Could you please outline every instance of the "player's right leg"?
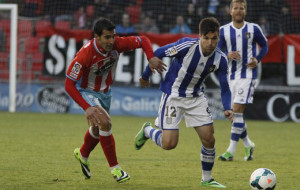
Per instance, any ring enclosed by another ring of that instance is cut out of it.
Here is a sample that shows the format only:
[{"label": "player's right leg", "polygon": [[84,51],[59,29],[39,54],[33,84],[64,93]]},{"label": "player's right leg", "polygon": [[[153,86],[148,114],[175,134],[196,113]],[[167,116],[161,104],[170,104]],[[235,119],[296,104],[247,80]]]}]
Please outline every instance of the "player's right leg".
[{"label": "player's right leg", "polygon": [[80,162],[82,172],[86,179],[89,179],[91,176],[90,169],[90,165],[88,159],[89,155],[99,142],[99,138],[97,133],[95,136],[94,132],[95,133],[94,131],[98,131],[98,128],[95,129],[97,130],[93,130],[93,127],[90,127],[88,131],[86,133],[84,138],[84,142],[81,148],[76,148],[74,151],[74,155],[76,159]]},{"label": "player's right leg", "polygon": [[76,159],[80,162],[82,173],[85,177],[86,179],[90,179],[91,175],[90,170],[90,164],[88,160],[83,158],[81,155],[79,147],[78,149],[77,147],[74,151],[74,155]]},{"label": "player's right leg", "polygon": [[[241,136],[242,132],[243,132],[245,127],[245,123],[243,117],[243,113],[241,112],[234,112],[233,120],[231,129],[231,133],[230,144],[226,152],[219,156],[219,160],[224,161],[232,161],[234,158],[234,156],[239,139]],[[236,106],[242,107],[240,108],[243,109],[238,111],[243,111],[244,109],[244,105],[238,104],[234,104],[234,108]]]}]

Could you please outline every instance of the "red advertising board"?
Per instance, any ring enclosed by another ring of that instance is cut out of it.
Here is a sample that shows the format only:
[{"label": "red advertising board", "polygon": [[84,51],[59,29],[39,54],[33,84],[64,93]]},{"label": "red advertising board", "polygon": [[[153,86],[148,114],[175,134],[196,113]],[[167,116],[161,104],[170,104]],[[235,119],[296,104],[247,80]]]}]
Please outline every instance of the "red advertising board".
[{"label": "red advertising board", "polygon": [[290,44],[291,45],[295,47],[295,64],[300,64],[300,35],[298,34],[292,34],[294,35],[290,34],[285,34],[287,35],[284,35],[282,39],[283,41],[284,57],[284,63],[288,62],[287,61],[287,48]]}]

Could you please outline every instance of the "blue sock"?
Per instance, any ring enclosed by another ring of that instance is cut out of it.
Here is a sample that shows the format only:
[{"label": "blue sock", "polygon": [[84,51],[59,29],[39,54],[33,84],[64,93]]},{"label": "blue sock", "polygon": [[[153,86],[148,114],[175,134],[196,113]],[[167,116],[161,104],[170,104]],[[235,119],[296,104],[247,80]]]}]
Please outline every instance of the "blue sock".
[{"label": "blue sock", "polygon": [[153,128],[149,126],[149,127],[146,128],[144,132],[145,132],[145,136],[149,138],[156,144],[161,147],[162,147],[162,130]]}]

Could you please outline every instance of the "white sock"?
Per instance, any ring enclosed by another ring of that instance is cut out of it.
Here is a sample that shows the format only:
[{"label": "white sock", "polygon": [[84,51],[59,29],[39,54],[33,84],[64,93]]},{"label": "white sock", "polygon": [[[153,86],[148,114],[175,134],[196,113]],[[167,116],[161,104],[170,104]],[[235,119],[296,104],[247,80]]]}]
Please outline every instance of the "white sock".
[{"label": "white sock", "polygon": [[144,133],[145,137],[150,138],[150,132],[152,128],[152,126],[148,126],[144,128]]},{"label": "white sock", "polygon": [[202,170],[202,181],[210,181],[208,180],[212,179],[212,170],[208,171]]},{"label": "white sock", "polygon": [[80,156],[86,163],[88,161],[88,157],[84,157],[82,156],[80,151],[79,150],[80,154]]},{"label": "white sock", "polygon": [[227,152],[230,152],[233,156],[235,153],[236,149],[238,142],[239,141],[236,141],[230,140],[230,144],[227,150]]},{"label": "white sock", "polygon": [[242,139],[245,147],[248,147],[252,145],[251,139],[250,141],[248,134],[246,137]]},{"label": "white sock", "polygon": [[120,165],[118,163],[117,165],[110,167],[111,172],[114,168],[120,168]]}]

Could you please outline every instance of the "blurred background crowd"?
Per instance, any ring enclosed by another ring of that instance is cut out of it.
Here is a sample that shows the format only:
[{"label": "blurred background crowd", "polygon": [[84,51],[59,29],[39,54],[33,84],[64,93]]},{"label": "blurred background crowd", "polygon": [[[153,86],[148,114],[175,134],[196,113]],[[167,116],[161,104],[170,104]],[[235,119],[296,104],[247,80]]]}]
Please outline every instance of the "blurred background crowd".
[{"label": "blurred background crowd", "polygon": [[[152,33],[186,33],[184,34],[198,33],[198,24],[201,19],[208,16],[214,16],[220,21],[221,25],[225,24],[231,21],[230,12],[230,0],[136,0],[0,0],[1,3],[17,3],[19,6],[19,16],[24,17],[28,17],[50,21],[53,26],[58,22],[64,22],[63,27],[74,29],[91,29],[95,20],[100,17],[105,17],[110,19],[117,25],[116,29],[117,33],[122,34],[143,32]],[[300,27],[296,27],[300,24],[300,0],[249,0],[246,20],[260,25],[266,36],[271,35],[285,33],[300,33]]]}]

